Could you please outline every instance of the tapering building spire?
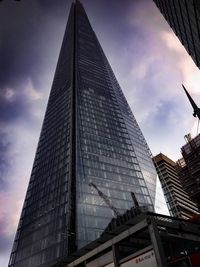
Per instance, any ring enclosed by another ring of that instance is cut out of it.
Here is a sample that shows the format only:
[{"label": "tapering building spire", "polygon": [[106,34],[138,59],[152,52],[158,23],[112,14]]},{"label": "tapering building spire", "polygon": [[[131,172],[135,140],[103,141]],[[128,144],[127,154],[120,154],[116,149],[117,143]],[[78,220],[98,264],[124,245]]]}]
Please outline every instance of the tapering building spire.
[{"label": "tapering building spire", "polygon": [[104,194],[109,197],[110,202],[114,204],[121,214],[133,206],[130,191],[135,194],[141,206],[148,205],[151,209],[155,201],[156,179],[156,173],[148,146],[124,96],[90,23],[82,4],[78,0],[72,3],[68,21],[55,74],[34,163],[28,188],[10,260],[9,267],[48,267],[59,262],[65,257],[99,237],[114,215],[112,206],[108,205],[109,201],[103,202],[97,191],[90,187],[91,182]]},{"label": "tapering building spire", "polygon": [[200,109],[196,104],[188,92],[183,84],[182,85],[182,86],[190,102],[192,106],[194,111],[193,116],[196,117],[197,116],[200,120]]}]

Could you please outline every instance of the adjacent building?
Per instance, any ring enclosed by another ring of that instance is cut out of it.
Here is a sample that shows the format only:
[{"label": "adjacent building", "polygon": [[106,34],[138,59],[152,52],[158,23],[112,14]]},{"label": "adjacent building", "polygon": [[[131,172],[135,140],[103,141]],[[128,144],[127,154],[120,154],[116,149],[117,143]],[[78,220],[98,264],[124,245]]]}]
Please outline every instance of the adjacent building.
[{"label": "adjacent building", "polygon": [[200,4],[199,0],[188,0],[153,0],[166,20],[189,54],[192,58],[196,65],[200,68]]},{"label": "adjacent building", "polygon": [[182,154],[183,158],[178,161],[178,169],[177,167],[179,177],[182,184],[185,190],[193,201],[197,204],[199,210],[200,212],[200,134],[195,137],[196,138],[191,138],[189,134],[189,136],[187,136],[187,142],[181,149]]},{"label": "adjacent building", "polygon": [[[47,267],[60,261],[64,256],[68,255],[99,237],[114,215],[113,210],[117,209],[120,214],[132,207],[133,203],[130,191],[134,192],[140,205],[153,207],[155,199],[156,171],[152,162],[148,146],[126,100],[106,57],[99,43],[81,3],[77,1],[72,4],[49,99],[31,175],[8,267]],[[102,199],[100,191],[108,198],[107,202]],[[112,210],[107,204],[108,200],[113,208]]]},{"label": "adjacent building", "polygon": [[[178,159],[177,168],[178,174],[180,178],[180,180],[185,190],[193,201],[197,204],[199,210],[200,212],[200,135],[199,133],[196,137],[192,138],[190,134],[186,134],[188,135],[185,135],[186,143],[181,149],[182,154],[183,158],[179,160]],[[200,109],[184,86],[183,85],[184,90],[189,101],[193,109],[193,116],[198,118],[198,124],[199,126],[200,114]]]},{"label": "adjacent building", "polygon": [[198,210],[196,204],[191,200],[189,196],[183,188],[179,177],[177,171],[176,163],[166,156],[161,153],[154,157],[155,166],[157,170],[162,187],[167,203],[171,216],[187,219],[192,217],[197,214],[198,214]]}]

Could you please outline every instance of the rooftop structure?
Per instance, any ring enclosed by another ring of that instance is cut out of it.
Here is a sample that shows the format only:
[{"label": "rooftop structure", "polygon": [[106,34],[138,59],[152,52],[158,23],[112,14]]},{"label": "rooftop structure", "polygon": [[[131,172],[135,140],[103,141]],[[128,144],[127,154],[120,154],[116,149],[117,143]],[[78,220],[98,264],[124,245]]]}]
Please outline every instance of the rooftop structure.
[{"label": "rooftop structure", "polygon": [[181,148],[182,156],[183,154],[183,159],[179,160],[178,163],[178,174],[180,178],[182,184],[185,190],[193,201],[197,204],[197,205],[200,212],[200,134],[195,137],[196,138],[190,139],[188,139],[187,143]]}]

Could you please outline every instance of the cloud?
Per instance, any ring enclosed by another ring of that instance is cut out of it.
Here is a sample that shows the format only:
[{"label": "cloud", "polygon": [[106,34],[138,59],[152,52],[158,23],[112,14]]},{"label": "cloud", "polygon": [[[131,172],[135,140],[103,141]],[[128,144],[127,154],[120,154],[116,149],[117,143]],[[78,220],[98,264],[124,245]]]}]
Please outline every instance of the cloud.
[{"label": "cloud", "polygon": [[15,92],[10,88],[6,88],[5,91],[5,99],[10,102],[12,102],[14,98]]},{"label": "cloud", "polygon": [[[191,92],[197,92],[198,88],[200,74],[198,70],[180,42],[171,30],[159,12],[154,6],[149,3],[144,5],[142,1],[136,4],[138,8],[131,9],[128,17],[128,21],[132,28],[133,32],[127,46],[127,52],[122,55],[121,51],[117,51],[118,56],[113,65],[114,71],[120,83],[133,112],[140,125],[150,147],[155,155],[161,151],[171,157],[175,160],[180,157],[180,148],[184,143],[184,137],[185,133],[189,132],[193,126],[194,120],[191,114],[191,109],[187,99],[182,89],[181,84],[189,85]],[[125,65],[128,60],[130,67]]]},{"label": "cloud", "polygon": [[[176,68],[180,71],[182,78],[182,82],[186,87],[191,95],[194,99],[197,104],[200,103],[200,92],[199,88],[200,78],[200,72],[196,65],[194,63],[192,59],[188,54],[185,49],[180,43],[180,42],[177,37],[175,37],[173,33],[165,32],[166,31],[162,32],[161,33],[161,37],[165,42],[166,46],[173,52],[171,53],[175,53],[179,55],[179,59],[175,63]],[[188,132],[191,132],[192,136],[194,137],[198,134],[197,130],[198,126],[197,125],[197,119],[192,118],[192,108],[185,94],[182,89],[182,95],[184,95],[183,100],[183,101],[187,106],[187,113],[188,119],[183,119],[183,121],[186,121]],[[189,117],[190,114],[190,119]]]},{"label": "cloud", "polygon": [[174,33],[170,32],[163,31],[162,33],[161,31],[161,38],[165,41],[166,45],[172,52],[177,52],[180,56],[179,60],[176,64],[180,71],[182,75],[184,84],[188,89],[189,92],[197,95],[200,96],[199,83],[200,85],[200,72],[198,68],[194,63],[192,59],[188,54],[184,47],[180,44],[180,42],[177,37],[175,37]]},{"label": "cloud", "polygon": [[[174,52],[166,45],[166,41],[162,39],[161,32],[171,32],[170,28],[152,2],[146,1],[135,1],[133,5],[128,7],[125,13],[123,10],[123,20],[125,32],[120,26],[113,28],[109,25],[101,29],[96,21],[94,31],[101,31],[97,35],[122,89],[131,108],[154,155],[162,151],[170,157],[176,160],[180,155],[180,148],[184,141],[183,137],[186,130],[190,127],[191,123],[190,119],[186,118],[187,110],[183,104],[185,95],[182,92],[181,85],[183,76],[176,64],[180,61],[181,55]],[[165,210],[165,206],[161,189],[157,188],[158,195],[161,195],[156,203],[158,212]],[[119,25],[120,17],[117,25]]]},{"label": "cloud", "polygon": [[36,101],[34,100],[39,100],[43,99],[43,94],[35,89],[33,85],[32,81],[29,77],[27,80],[27,83],[24,89],[24,93],[27,97],[28,98],[31,100]]},{"label": "cloud", "polygon": [[46,91],[42,92],[40,89],[36,89],[31,78],[27,77],[23,82],[17,84],[13,84],[13,88],[9,87],[1,88],[0,93],[0,134],[6,126],[19,120],[23,120],[26,121],[31,120],[33,124],[37,122],[38,117],[41,121],[41,118],[44,112],[44,105],[46,104],[47,98]]},{"label": "cloud", "polygon": [[177,37],[175,37],[173,32],[165,31],[161,31],[160,33],[161,37],[164,41],[170,50],[174,51],[179,54],[183,54],[183,49],[181,45],[180,46],[180,42]]}]

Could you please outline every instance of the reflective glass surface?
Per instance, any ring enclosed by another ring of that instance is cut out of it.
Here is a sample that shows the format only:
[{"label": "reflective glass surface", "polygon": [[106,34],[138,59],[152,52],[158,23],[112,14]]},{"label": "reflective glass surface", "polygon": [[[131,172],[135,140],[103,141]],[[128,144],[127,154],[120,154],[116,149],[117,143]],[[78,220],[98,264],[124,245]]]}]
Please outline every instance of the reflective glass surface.
[{"label": "reflective glass surface", "polygon": [[109,199],[110,204],[116,208],[120,214],[134,205],[130,192],[134,192],[138,200],[141,205],[151,205],[154,201],[155,195],[156,173],[151,159],[149,150],[147,145],[136,121],[121,90],[109,64],[95,35],[91,28],[84,10],[80,7],[77,13],[77,59],[77,159],[77,211],[78,247],[81,247],[99,236],[107,225],[115,212],[108,205],[105,199],[101,197],[95,188],[89,185],[91,183],[95,184],[100,191]]},{"label": "reflective glass surface", "polygon": [[154,166],[152,164],[148,147],[136,121],[117,82],[111,68],[93,31],[81,3],[77,2],[72,6],[59,58],[35,158],[32,172],[10,260],[9,267],[33,267],[37,266],[44,267],[51,266],[72,250],[74,245],[73,240],[77,240],[75,245],[79,248],[98,237],[116,213],[122,213],[134,205],[131,196],[130,191],[134,192],[140,205],[150,205],[154,204],[156,178]]}]

